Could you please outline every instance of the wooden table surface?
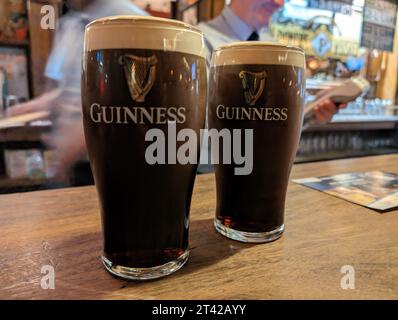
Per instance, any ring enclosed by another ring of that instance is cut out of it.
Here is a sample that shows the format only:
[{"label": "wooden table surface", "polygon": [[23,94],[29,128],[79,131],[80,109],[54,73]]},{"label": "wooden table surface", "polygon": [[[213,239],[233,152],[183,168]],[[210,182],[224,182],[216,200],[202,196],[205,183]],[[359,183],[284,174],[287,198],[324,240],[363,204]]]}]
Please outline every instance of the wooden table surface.
[{"label": "wooden table surface", "polygon": [[[353,299],[398,298],[398,210],[382,214],[293,183],[289,186],[286,209],[286,231],[280,240],[268,244],[252,245],[235,242],[227,239],[216,233],[212,225],[215,206],[214,174],[197,176],[191,211],[190,238],[191,255],[189,262],[178,273],[159,280],[141,283],[119,280],[109,275],[100,264],[101,242],[100,218],[95,189],[90,187],[35,192],[0,196],[0,298],[23,299],[294,299]],[[398,172],[398,155],[383,156],[295,165],[291,178],[299,178],[356,171],[379,170]],[[42,278],[41,269],[43,265],[55,266],[55,289],[43,290],[39,284]],[[355,289],[343,290],[340,285],[342,276],[341,267],[345,265],[352,265],[355,271]]]}]

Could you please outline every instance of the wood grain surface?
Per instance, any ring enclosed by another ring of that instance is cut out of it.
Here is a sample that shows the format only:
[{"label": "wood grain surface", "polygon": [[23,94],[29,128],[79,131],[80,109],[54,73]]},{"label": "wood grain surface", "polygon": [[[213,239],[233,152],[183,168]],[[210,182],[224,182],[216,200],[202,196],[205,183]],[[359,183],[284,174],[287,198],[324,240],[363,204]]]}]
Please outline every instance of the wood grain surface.
[{"label": "wood grain surface", "polygon": [[[5,299],[279,299],[379,299],[398,298],[398,210],[382,214],[302,186],[291,183],[288,192],[286,210],[286,231],[281,239],[270,244],[250,245],[228,240],[215,232],[212,223],[215,207],[215,186],[213,173],[197,177],[191,210],[190,239],[191,256],[187,265],[173,275],[159,280],[141,283],[119,280],[108,274],[100,264],[101,240],[100,219],[95,189],[91,187],[45,191],[0,196],[0,298]],[[398,155],[392,155],[295,165],[291,178],[300,178],[356,171],[379,170],[398,172]],[[43,290],[40,285],[42,265],[51,265],[55,267],[55,290]],[[355,267],[355,290],[343,290],[340,285],[343,275],[340,271],[343,264]]]}]

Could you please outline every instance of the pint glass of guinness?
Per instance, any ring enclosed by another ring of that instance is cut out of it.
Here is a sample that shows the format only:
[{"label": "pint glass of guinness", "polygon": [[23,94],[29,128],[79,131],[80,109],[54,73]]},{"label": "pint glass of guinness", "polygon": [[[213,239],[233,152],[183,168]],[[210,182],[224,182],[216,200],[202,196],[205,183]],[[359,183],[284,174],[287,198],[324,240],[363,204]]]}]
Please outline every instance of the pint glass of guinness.
[{"label": "pint glass of guinness", "polygon": [[[185,141],[177,134],[185,128],[199,136],[200,129],[204,128],[206,99],[206,67],[203,35],[196,29],[181,22],[159,18],[131,16],[117,16],[97,20],[86,26],[83,64],[82,89],[83,118],[87,148],[100,204],[104,240],[103,263],[110,273],[128,279],[151,279],[161,277],[177,271],[188,259],[188,233],[190,204],[197,166],[197,162],[181,163],[176,160],[176,151]],[[190,141],[189,147],[195,150],[195,156],[199,157],[199,139]]]},{"label": "pint glass of guinness", "polygon": [[[213,53],[209,82],[209,128],[219,130],[242,131],[239,136],[234,136],[233,145],[229,151],[234,153],[252,148],[252,169],[250,173],[239,175],[233,162],[226,164],[221,155],[219,164],[215,164],[217,192],[217,202],[215,227],[223,235],[238,241],[258,243],[271,241],[280,237],[284,230],[284,212],[286,192],[291,168],[295,155],[301,132],[305,92],[305,55],[301,49],[287,46],[257,42],[245,42],[231,44],[220,48]],[[244,130],[250,130],[252,134],[251,146],[245,145],[250,141],[235,141],[236,137],[244,137]],[[219,149],[212,148],[212,152],[222,153],[221,143]],[[236,145],[241,146],[236,151]]]}]

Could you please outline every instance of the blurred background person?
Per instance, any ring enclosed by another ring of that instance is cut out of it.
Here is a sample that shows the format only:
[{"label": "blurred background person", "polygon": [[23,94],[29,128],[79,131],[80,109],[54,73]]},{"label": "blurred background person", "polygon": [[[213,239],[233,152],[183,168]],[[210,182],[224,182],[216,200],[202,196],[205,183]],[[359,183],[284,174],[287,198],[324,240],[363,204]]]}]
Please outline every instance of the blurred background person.
[{"label": "blurred background person", "polygon": [[[147,15],[147,13],[133,4],[128,0],[66,0],[68,11],[60,20],[55,33],[54,44],[45,69],[45,75],[48,80],[47,86],[47,92],[38,97],[27,102],[8,109],[7,115],[16,115],[38,111],[49,111],[53,126],[52,132],[43,137],[44,142],[56,151],[59,163],[58,174],[60,178],[69,174],[69,169],[79,161],[86,157],[86,151],[82,121],[81,106],[81,71],[84,34],[85,26],[92,21],[102,17],[114,15]],[[87,163],[87,170],[80,170],[84,173],[90,171]],[[89,181],[82,181],[83,184]],[[91,179],[91,176],[86,178]]]}]

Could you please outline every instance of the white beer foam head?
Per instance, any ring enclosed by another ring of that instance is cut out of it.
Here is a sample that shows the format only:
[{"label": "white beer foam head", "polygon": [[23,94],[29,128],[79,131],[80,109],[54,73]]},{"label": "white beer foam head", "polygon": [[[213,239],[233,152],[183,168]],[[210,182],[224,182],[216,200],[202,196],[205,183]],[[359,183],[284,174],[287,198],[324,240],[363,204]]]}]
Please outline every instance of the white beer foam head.
[{"label": "white beer foam head", "polygon": [[145,16],[111,16],[95,20],[86,26],[85,35],[84,48],[85,52],[104,49],[124,49],[128,48],[135,49],[151,49],[155,50],[179,52],[205,57],[205,47],[203,35],[201,31],[188,24],[175,20]]},{"label": "white beer foam head", "polygon": [[212,55],[212,66],[233,65],[246,65],[250,64],[257,65],[255,64],[266,65],[283,65],[300,67],[305,69],[305,54],[303,50],[299,48],[281,44],[258,41],[251,41],[249,42],[237,42],[219,47]]}]

